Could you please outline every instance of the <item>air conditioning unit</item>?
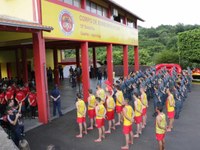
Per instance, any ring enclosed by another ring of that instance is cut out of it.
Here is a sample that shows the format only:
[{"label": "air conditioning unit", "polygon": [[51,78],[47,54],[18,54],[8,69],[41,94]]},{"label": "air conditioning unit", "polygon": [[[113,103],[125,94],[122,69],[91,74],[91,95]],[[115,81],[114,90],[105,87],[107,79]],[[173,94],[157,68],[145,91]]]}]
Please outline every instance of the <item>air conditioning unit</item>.
[{"label": "air conditioning unit", "polygon": [[113,16],[117,17],[118,15],[118,10],[114,8],[113,9],[113,14],[112,12]]}]

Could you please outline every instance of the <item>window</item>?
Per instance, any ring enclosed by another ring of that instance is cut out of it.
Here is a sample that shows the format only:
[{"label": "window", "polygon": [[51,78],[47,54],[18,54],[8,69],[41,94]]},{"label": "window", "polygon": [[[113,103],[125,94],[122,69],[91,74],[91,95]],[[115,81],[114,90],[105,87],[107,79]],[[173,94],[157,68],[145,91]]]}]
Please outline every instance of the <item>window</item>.
[{"label": "window", "polygon": [[81,7],[81,3],[80,0],[73,0],[73,5],[79,8]]},{"label": "window", "polygon": [[128,27],[132,27],[133,29],[134,26],[133,21],[129,20],[127,20],[127,25]]},{"label": "window", "polygon": [[102,7],[98,5],[97,6],[97,14],[101,16],[103,16],[103,14]]},{"label": "window", "polygon": [[91,1],[87,0],[86,3],[86,10],[90,12],[91,9],[90,2]]},{"label": "window", "polygon": [[73,0],[63,0],[63,2],[68,4],[73,5]]},{"label": "window", "polygon": [[91,3],[91,12],[96,14],[97,12],[96,4],[92,2]]}]

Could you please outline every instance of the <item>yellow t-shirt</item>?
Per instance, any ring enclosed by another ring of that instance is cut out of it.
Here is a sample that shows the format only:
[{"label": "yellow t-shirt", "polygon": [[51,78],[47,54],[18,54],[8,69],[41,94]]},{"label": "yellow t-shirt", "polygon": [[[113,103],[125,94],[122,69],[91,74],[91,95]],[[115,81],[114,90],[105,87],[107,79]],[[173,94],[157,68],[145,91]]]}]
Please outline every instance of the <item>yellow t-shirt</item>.
[{"label": "yellow t-shirt", "polygon": [[[171,106],[170,105],[169,99],[168,98],[166,103],[167,105],[167,112],[173,112],[174,110],[174,106]],[[174,96],[171,94],[170,93],[170,97],[172,97],[172,99],[171,100],[173,105],[175,104]]]},{"label": "yellow t-shirt", "polygon": [[84,117],[85,113],[84,115],[85,112],[85,107],[86,109],[85,104],[85,102],[81,99],[80,98],[77,102],[77,117],[79,118],[80,117]]},{"label": "yellow t-shirt", "polygon": [[[109,96],[107,99],[107,110],[109,112],[113,110],[114,110],[115,101],[114,100],[112,96]],[[110,108],[108,108],[108,107],[112,107],[112,109]]]},{"label": "yellow t-shirt", "polygon": [[[124,109],[126,109],[126,114],[129,118],[133,118],[133,109],[130,105],[126,105],[125,107],[124,105]],[[123,117],[123,121],[124,119],[123,124],[123,125],[128,126],[129,126],[133,123],[124,116]]]},{"label": "yellow t-shirt", "polygon": [[101,102],[97,107],[99,108],[96,113],[96,119],[103,119],[102,115],[103,116],[105,114],[105,110],[106,111],[104,106]]},{"label": "yellow t-shirt", "polygon": [[[166,116],[163,112],[161,115],[160,113],[161,120],[160,125],[161,127],[165,127],[166,125]],[[165,132],[165,130],[158,127],[158,124],[156,120],[156,133],[159,134],[164,134]]]},{"label": "yellow t-shirt", "polygon": [[134,107],[137,107],[137,110],[140,110],[140,112],[136,111],[136,108],[134,112],[136,117],[141,116],[141,113],[140,113],[142,110],[142,104],[140,100],[140,99],[137,98],[137,105]]},{"label": "yellow t-shirt", "polygon": [[143,108],[146,108],[147,102],[147,96],[145,92],[143,93],[141,94],[143,94],[143,98],[142,101],[144,105],[143,104]]},{"label": "yellow t-shirt", "polygon": [[116,95],[117,95],[116,100],[116,106],[122,106],[123,96],[123,95],[122,91],[118,91]]},{"label": "yellow t-shirt", "polygon": [[88,105],[88,110],[91,110],[95,108],[95,106],[96,100],[94,95],[91,95],[90,98],[90,105],[92,105],[92,107]]},{"label": "yellow t-shirt", "polygon": [[101,99],[102,100],[105,102],[105,91],[102,89],[101,88],[98,92],[98,95]]}]

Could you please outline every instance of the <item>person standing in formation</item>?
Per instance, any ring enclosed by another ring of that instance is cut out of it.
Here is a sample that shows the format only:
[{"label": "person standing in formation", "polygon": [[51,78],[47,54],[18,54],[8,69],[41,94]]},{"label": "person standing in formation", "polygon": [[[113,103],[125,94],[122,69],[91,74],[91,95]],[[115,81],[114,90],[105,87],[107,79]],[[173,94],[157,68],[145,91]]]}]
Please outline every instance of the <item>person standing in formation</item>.
[{"label": "person standing in formation", "polygon": [[145,128],[146,124],[147,117],[146,112],[147,114],[147,109],[148,105],[147,96],[144,90],[144,88],[140,88],[141,95],[142,109],[142,128]]},{"label": "person standing in formation", "polygon": [[98,139],[94,140],[94,142],[101,142],[103,137],[104,140],[105,136],[105,128],[104,124],[105,120],[106,110],[103,104],[103,101],[100,99],[102,98],[96,97],[97,105],[95,108],[96,116],[96,125],[98,129],[99,133],[99,135]]},{"label": "person standing in formation", "polygon": [[119,85],[117,85],[116,88],[117,89],[116,96],[116,112],[118,116],[118,120],[116,124],[115,123],[116,126],[120,125],[120,123],[122,115],[122,113],[121,115],[123,107],[122,104],[123,106],[124,97]]},{"label": "person standing in formation", "polygon": [[168,132],[172,132],[171,131],[173,127],[175,112],[174,106],[175,108],[175,102],[174,97],[171,92],[169,88],[166,90],[166,92],[168,95],[166,103],[167,113],[169,121],[169,125],[167,129]]},{"label": "person standing in formation", "polygon": [[135,108],[134,112],[135,116],[134,119],[137,126],[137,130],[135,135],[133,136],[135,137],[139,137],[139,134],[142,134],[142,104],[137,93],[134,93],[134,101],[135,99],[134,104],[134,110]]},{"label": "person standing in formation", "polygon": [[[79,126],[79,131],[80,131],[79,135],[76,135],[77,138],[81,138],[83,137],[82,133],[88,134],[87,133],[87,128],[85,116],[86,116],[86,107],[85,103],[81,98],[81,96],[78,92],[77,94],[77,100],[76,104],[77,114],[77,122]],[[85,129],[85,131],[83,131],[83,130],[83,125]]]},{"label": "person standing in formation", "polygon": [[90,120],[91,125],[90,126],[88,129],[89,130],[93,130],[94,123],[95,119],[94,121],[95,115],[96,117],[95,110],[96,100],[94,94],[93,96],[93,92],[92,89],[89,89],[88,92],[89,92],[88,103],[88,116]]},{"label": "person standing in formation", "polygon": [[111,132],[111,127],[114,131],[115,129],[115,121],[114,116],[115,102],[112,96],[111,97],[111,93],[110,91],[106,91],[107,98],[106,101],[107,111],[106,115],[108,122],[108,130],[104,132],[107,134],[110,134]]},{"label": "person standing in formation", "polygon": [[165,148],[165,140],[166,126],[167,122],[166,124],[166,115],[162,112],[163,110],[163,108],[161,104],[157,106],[156,110],[158,114],[156,117],[156,122],[155,126],[156,130],[156,140],[158,141],[159,149],[160,150],[164,150]]},{"label": "person standing in formation", "polygon": [[132,128],[132,124],[134,121],[134,112],[132,107],[130,107],[132,106],[128,104],[128,99],[125,99],[124,101],[124,105],[125,105],[123,109],[122,115],[123,117],[123,134],[125,135],[125,139],[126,143],[124,147],[123,145],[121,148],[123,150],[128,150],[129,148],[129,144],[133,144],[134,135],[133,134]]}]

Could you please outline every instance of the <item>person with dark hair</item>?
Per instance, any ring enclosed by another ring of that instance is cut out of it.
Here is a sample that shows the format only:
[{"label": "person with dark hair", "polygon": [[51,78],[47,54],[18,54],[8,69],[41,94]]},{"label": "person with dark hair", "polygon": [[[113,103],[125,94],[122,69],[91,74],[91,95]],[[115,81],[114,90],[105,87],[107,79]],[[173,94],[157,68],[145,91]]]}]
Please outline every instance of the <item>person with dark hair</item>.
[{"label": "person with dark hair", "polygon": [[142,134],[142,104],[139,98],[139,97],[138,93],[134,93],[134,94],[133,96],[135,101],[134,102],[134,115],[135,113],[134,119],[137,126],[137,130],[135,135],[133,136],[135,137],[139,137],[139,134]]},{"label": "person with dark hair", "polygon": [[146,116],[148,104],[147,96],[144,90],[144,88],[140,88],[141,95],[142,109],[142,128],[145,128],[147,119],[147,114]]},{"label": "person with dark hair", "polygon": [[63,69],[62,65],[60,65],[59,68],[59,76],[60,80],[64,80]]},{"label": "person with dark hair", "polygon": [[60,92],[57,85],[55,85],[53,90],[51,91],[51,95],[50,96],[53,101],[53,116],[56,116],[56,108],[58,110],[59,116],[63,116],[62,112],[61,111],[61,105]]},{"label": "person with dark hair", "polygon": [[123,104],[124,98],[123,94],[119,85],[117,85],[116,88],[117,92],[116,93],[116,112],[118,116],[118,120],[116,124],[115,123],[116,127],[118,125],[120,125],[121,118],[122,116]]},{"label": "person with dark hair", "polygon": [[99,97],[102,101],[104,104],[105,102],[106,97],[105,92],[103,88],[101,88],[101,85],[97,84],[97,87],[96,96]]},{"label": "person with dark hair", "polygon": [[[20,117],[21,117],[21,113],[20,112],[16,113],[14,113],[12,108],[10,107],[8,107],[6,113],[7,111],[7,119],[11,126],[11,131],[13,135],[13,140],[16,145],[19,146],[19,141],[22,140],[22,136],[24,131],[24,126],[19,124],[18,122]],[[20,108],[21,106],[22,102],[21,104],[20,102]]]},{"label": "person with dark hair", "polygon": [[104,124],[106,112],[106,110],[103,104],[104,103],[101,99],[100,97],[96,97],[97,105],[95,108],[96,116],[96,125],[98,129],[99,133],[99,135],[98,139],[94,140],[94,142],[101,142],[103,137],[104,139],[105,137],[105,128]]},{"label": "person with dark hair", "polygon": [[155,129],[156,131],[155,130],[156,134],[156,139],[158,142],[159,146],[159,150],[164,150],[165,148],[165,141],[166,125],[167,125],[166,120],[166,115],[161,111],[163,111],[163,107],[161,103],[160,102],[157,106],[156,110],[158,115],[156,117]]},{"label": "person with dark hair", "polygon": [[174,121],[175,111],[175,102],[174,97],[171,92],[171,89],[167,88],[166,92],[168,95],[166,102],[167,113],[169,121],[169,125],[167,129],[168,133],[169,132],[172,130]]},{"label": "person with dark hair", "polygon": [[134,137],[132,129],[132,125],[134,121],[134,112],[132,107],[130,107],[132,106],[128,104],[129,100],[127,99],[126,98],[123,102],[125,106],[124,107],[122,112],[123,120],[123,134],[125,135],[125,139],[126,143],[125,146],[121,147],[121,149],[126,150],[130,149],[129,148],[129,143],[132,144],[133,144],[133,139]]},{"label": "person with dark hair", "polygon": [[33,90],[29,93],[28,100],[31,112],[31,116],[34,120],[36,116],[37,102],[37,96],[34,90]]},{"label": "person with dark hair", "polygon": [[88,92],[89,92],[88,103],[88,117],[90,118],[90,122],[91,124],[89,128],[87,129],[89,130],[93,130],[94,123],[94,119],[96,115],[95,112],[95,108],[96,102],[95,95],[94,97],[92,89],[89,89]]},{"label": "person with dark hair", "polygon": [[107,97],[106,102],[106,112],[107,110],[106,117],[108,118],[106,118],[108,121],[108,130],[104,132],[107,134],[110,134],[111,132],[111,127],[114,131],[115,129],[115,123],[114,116],[115,102],[112,96],[111,97],[111,92],[107,90],[106,93]]},{"label": "person with dark hair", "polygon": [[[81,98],[81,94],[79,93],[77,93],[77,100],[76,104],[77,114],[77,122],[79,126],[79,131],[81,132],[77,135],[76,136],[77,138],[81,138],[83,137],[82,133],[88,134],[87,133],[87,132],[86,117],[85,119],[86,115],[86,107],[85,103]],[[83,125],[85,129],[84,133],[83,131]]]}]

